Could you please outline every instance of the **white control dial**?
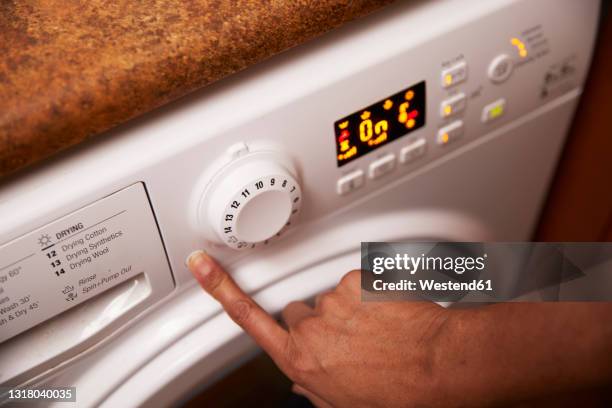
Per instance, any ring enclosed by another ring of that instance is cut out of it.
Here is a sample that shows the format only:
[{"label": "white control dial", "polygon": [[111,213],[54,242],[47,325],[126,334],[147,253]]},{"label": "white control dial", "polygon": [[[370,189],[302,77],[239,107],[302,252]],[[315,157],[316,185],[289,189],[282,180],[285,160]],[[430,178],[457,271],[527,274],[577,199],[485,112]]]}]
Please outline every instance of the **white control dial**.
[{"label": "white control dial", "polygon": [[225,244],[235,249],[252,248],[260,244],[266,244],[271,240],[281,235],[300,211],[302,197],[300,186],[287,167],[263,154],[251,154],[233,161],[214,176],[213,180],[207,188],[199,209],[201,222],[208,225],[208,238],[212,241]]}]

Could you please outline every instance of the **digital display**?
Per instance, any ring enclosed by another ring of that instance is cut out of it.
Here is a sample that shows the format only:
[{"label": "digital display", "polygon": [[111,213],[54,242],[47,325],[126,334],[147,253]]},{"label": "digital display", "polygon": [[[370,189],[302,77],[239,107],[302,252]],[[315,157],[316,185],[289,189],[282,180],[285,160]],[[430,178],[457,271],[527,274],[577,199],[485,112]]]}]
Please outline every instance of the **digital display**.
[{"label": "digital display", "polygon": [[349,115],[335,122],[334,127],[336,140],[337,158],[338,167],[342,166],[387,144],[420,128],[425,125],[425,111],[426,93],[425,80]]}]

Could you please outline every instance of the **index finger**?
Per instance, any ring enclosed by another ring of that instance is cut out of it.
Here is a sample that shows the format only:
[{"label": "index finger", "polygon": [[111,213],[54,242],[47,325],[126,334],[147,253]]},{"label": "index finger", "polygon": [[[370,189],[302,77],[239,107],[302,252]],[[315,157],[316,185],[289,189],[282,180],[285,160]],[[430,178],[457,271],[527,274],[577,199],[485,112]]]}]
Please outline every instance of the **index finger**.
[{"label": "index finger", "polygon": [[278,323],[275,319],[264,310],[248,295],[239,287],[228,273],[215,261],[202,251],[196,251],[187,258],[187,265],[204,290],[217,300],[233,321],[242,327],[279,365],[283,365],[289,339],[289,334]]}]

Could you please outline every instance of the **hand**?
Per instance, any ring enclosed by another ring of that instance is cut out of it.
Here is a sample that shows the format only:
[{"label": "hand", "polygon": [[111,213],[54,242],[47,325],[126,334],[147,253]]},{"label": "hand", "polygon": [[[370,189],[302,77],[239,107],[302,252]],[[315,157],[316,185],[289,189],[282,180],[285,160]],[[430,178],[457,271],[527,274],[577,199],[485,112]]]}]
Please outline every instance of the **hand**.
[{"label": "hand", "polygon": [[305,396],[318,407],[375,407],[457,405],[467,401],[466,396],[456,396],[444,391],[452,388],[440,382],[445,378],[444,371],[445,350],[456,340],[451,333],[455,326],[452,321],[453,313],[432,303],[416,302],[397,302],[377,303],[360,301],[360,271],[347,273],[333,291],[318,296],[314,309],[302,302],[292,302],[281,312],[288,329],[283,328],[266,312],[238,287],[231,277],[206,254],[199,252],[190,258],[189,266],[202,287],[220,303],[232,319],[244,329],[270,356],[284,373],[294,382],[294,391]]},{"label": "hand", "polygon": [[612,303],[508,303],[467,310],[447,310],[432,303],[418,302],[360,302],[360,271],[346,274],[334,290],[318,297],[314,309],[302,302],[292,302],[281,312],[288,329],[282,327],[246,294],[216,262],[200,251],[189,259],[189,267],[203,288],[219,301],[230,317],[246,331],[270,356],[284,373],[295,382],[294,391],[307,397],[318,407],[499,406],[557,395],[566,404],[571,393],[592,393],[612,383]]}]

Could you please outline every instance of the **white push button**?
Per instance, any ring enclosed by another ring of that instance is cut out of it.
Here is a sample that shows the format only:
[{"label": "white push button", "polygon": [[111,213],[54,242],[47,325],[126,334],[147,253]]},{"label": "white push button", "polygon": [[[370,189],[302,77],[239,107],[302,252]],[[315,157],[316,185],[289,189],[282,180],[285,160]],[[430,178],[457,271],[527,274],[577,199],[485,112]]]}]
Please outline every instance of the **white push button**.
[{"label": "white push button", "polygon": [[505,106],[506,102],[504,98],[501,98],[487,105],[483,109],[481,119],[483,123],[489,122],[499,118],[505,113]]},{"label": "white push button", "polygon": [[466,95],[462,92],[461,92],[443,101],[440,106],[440,114],[442,118],[446,118],[460,113],[465,110],[466,104]]},{"label": "white push button", "polygon": [[364,172],[361,170],[356,170],[344,176],[338,180],[337,185],[337,193],[340,195],[344,195],[349,193],[363,186],[365,177],[364,176]]},{"label": "white push button", "polygon": [[394,169],[395,165],[395,159],[396,161],[395,155],[391,153],[377,160],[370,165],[369,170],[369,176],[372,180],[380,177],[388,173]]},{"label": "white push button", "polygon": [[502,54],[495,57],[490,64],[487,71],[489,79],[494,83],[501,83],[507,80],[511,76],[513,69],[513,59],[506,54]]},{"label": "white push button", "polygon": [[423,156],[426,150],[426,142],[424,138],[419,138],[401,149],[399,157],[400,163],[404,164],[408,164],[412,162],[422,156]]},{"label": "white push button", "polygon": [[456,63],[450,67],[442,71],[441,76],[441,84],[443,88],[448,88],[455,85],[459,84],[467,79],[467,64],[465,61],[461,61]]},{"label": "white push button", "polygon": [[439,130],[437,136],[436,141],[438,145],[445,145],[459,138],[463,135],[463,123],[461,120],[457,120]]}]

